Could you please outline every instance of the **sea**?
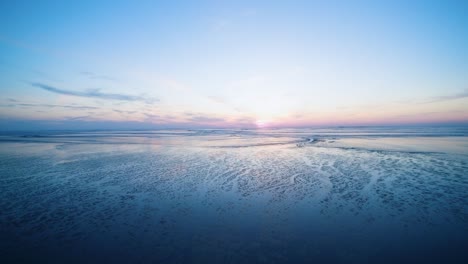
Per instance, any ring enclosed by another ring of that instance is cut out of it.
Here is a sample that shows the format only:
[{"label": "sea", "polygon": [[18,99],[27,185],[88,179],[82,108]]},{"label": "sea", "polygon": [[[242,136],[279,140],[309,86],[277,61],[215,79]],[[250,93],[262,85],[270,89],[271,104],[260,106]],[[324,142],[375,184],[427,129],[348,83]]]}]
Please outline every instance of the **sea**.
[{"label": "sea", "polygon": [[468,126],[398,126],[364,127],[359,126],[288,129],[221,129],[109,131],[24,131],[0,133],[0,263],[468,263]]}]

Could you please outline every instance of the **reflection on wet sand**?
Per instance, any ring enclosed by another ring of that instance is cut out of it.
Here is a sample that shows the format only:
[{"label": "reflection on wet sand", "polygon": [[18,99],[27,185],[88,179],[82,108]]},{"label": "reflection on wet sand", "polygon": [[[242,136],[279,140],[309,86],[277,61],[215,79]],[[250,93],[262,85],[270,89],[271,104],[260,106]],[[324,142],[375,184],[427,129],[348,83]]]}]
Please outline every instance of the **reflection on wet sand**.
[{"label": "reflection on wet sand", "polygon": [[468,185],[467,138],[464,130],[437,130],[431,134],[424,130],[397,131],[393,130],[346,131],[290,130],[252,131],[229,130],[189,131],[58,133],[43,135],[3,135],[0,141],[0,216],[2,257],[8,261],[79,262],[119,261],[124,262],[197,262],[258,263],[315,261],[348,263],[436,261],[461,262],[466,259],[468,206],[465,199]]}]

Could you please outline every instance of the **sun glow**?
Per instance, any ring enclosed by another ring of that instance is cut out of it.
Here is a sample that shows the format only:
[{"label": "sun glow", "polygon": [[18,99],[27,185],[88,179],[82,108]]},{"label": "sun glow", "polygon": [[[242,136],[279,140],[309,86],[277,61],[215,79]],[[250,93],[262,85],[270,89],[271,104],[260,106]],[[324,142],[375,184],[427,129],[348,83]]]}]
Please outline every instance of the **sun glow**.
[{"label": "sun glow", "polygon": [[269,122],[270,121],[266,120],[262,119],[263,120],[257,120],[256,122],[256,126],[259,128],[264,128],[268,126]]}]

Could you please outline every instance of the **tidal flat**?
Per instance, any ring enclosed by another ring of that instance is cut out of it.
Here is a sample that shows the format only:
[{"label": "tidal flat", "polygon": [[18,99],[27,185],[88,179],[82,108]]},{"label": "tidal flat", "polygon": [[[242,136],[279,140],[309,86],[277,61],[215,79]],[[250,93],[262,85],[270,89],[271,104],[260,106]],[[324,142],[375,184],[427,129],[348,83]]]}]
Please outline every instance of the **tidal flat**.
[{"label": "tidal flat", "polygon": [[211,130],[99,131],[66,131],[5,133],[0,136],[0,257],[1,263],[113,263],[415,263],[421,261],[428,263],[468,263],[468,127],[433,128],[429,127],[357,127],[353,128],[239,130],[233,129]]}]

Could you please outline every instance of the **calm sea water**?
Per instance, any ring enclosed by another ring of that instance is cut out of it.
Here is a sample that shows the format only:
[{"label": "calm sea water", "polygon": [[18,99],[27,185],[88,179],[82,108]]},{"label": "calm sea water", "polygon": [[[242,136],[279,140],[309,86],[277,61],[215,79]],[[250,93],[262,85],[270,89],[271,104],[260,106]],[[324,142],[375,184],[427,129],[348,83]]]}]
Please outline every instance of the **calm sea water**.
[{"label": "calm sea water", "polygon": [[326,263],[417,263],[468,263],[468,127],[357,127],[353,128],[259,130],[172,130],[144,131],[44,132],[7,133],[0,135],[0,263],[79,263]]}]

